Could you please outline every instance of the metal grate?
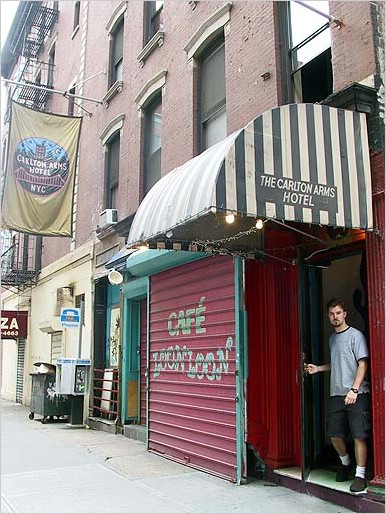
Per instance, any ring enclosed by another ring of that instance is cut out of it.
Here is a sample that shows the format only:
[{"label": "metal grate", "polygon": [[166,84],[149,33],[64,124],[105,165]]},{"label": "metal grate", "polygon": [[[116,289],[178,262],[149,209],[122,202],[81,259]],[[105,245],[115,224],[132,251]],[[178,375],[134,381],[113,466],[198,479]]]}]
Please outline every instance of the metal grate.
[{"label": "metal grate", "polygon": [[115,421],[118,417],[118,406],[119,384],[119,370],[116,368],[98,369],[94,368],[93,373],[93,385],[92,404],[90,408],[92,415],[105,419]]},{"label": "metal grate", "polygon": [[49,91],[34,88],[33,85],[39,85],[32,82],[26,81],[24,85],[20,87],[18,98],[19,100],[23,100],[22,104],[23,103],[28,106],[36,109],[43,110],[49,97],[50,93]]},{"label": "metal grate", "polygon": [[23,399],[24,385],[24,373],[25,351],[25,338],[19,338],[18,341],[17,367],[16,386],[16,403],[22,403]]},{"label": "metal grate", "polygon": [[50,362],[53,364],[56,364],[57,359],[62,357],[62,338],[63,332],[60,331],[51,333],[51,358]]}]

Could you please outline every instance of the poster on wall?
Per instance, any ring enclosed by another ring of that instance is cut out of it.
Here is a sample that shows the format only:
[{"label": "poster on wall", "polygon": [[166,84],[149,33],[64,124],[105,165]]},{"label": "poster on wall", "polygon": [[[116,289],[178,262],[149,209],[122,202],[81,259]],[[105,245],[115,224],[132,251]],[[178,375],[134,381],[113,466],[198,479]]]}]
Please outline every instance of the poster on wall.
[{"label": "poster on wall", "polygon": [[120,308],[118,307],[111,308],[110,329],[109,345],[110,351],[110,366],[114,367],[118,366],[119,361],[120,343]]}]

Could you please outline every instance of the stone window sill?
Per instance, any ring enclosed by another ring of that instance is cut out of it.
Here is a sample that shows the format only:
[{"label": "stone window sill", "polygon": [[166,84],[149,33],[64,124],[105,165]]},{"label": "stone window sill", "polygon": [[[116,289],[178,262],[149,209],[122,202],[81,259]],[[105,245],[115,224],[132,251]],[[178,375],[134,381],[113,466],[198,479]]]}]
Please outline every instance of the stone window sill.
[{"label": "stone window sill", "polygon": [[115,232],[113,226],[115,225],[112,225],[108,227],[102,229],[102,228],[98,226],[96,230],[97,239],[102,240],[114,234],[115,234]]},{"label": "stone window sill", "polygon": [[155,49],[155,48],[160,47],[163,45],[164,39],[164,32],[163,30],[159,30],[145,46],[137,57],[137,61],[138,60],[141,67],[143,67],[145,62],[145,61],[148,57]]},{"label": "stone window sill", "polygon": [[123,82],[121,81],[116,81],[109,89],[106,94],[103,98],[102,100],[103,104],[107,107],[112,98],[117,94],[121,92],[122,92],[123,86]]}]

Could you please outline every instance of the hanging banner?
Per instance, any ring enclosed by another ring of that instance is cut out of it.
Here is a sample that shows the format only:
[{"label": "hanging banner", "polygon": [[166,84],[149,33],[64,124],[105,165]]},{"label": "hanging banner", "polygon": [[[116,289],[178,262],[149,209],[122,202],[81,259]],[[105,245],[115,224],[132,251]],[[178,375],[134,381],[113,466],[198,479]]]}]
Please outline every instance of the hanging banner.
[{"label": "hanging banner", "polygon": [[12,101],[7,167],[2,207],[2,219],[3,227],[20,232],[39,235],[58,236],[72,236],[72,220],[74,187],[77,155],[82,118],[47,113],[34,110]]}]

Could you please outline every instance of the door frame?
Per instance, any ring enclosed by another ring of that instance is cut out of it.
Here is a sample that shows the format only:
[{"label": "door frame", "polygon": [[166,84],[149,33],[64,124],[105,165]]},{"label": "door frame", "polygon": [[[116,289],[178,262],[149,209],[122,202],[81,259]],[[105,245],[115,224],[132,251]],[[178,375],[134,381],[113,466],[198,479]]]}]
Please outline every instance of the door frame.
[{"label": "door frame", "polygon": [[310,309],[309,294],[310,290],[309,277],[307,266],[304,261],[304,257],[300,250],[298,250],[299,312],[299,330],[300,346],[298,375],[300,379],[301,389],[301,475],[303,481],[307,481],[311,470],[313,460],[314,448],[314,442],[311,436],[312,428],[312,401],[311,396],[312,389],[308,386],[309,382],[308,378],[305,373],[304,367],[311,357],[309,349],[310,337]]},{"label": "door frame", "polygon": [[234,264],[235,305],[235,324],[236,346],[236,422],[236,461],[237,465],[236,474],[236,483],[241,484],[243,478],[247,478],[247,462],[246,419],[247,413],[245,392],[248,363],[248,338],[247,315],[245,304],[245,261],[236,256]]},{"label": "door frame", "polygon": [[[140,416],[140,356],[137,352],[140,333],[141,322],[140,317],[140,300],[147,298],[147,319],[148,317],[149,287],[149,276],[134,279],[123,284],[122,291],[124,300],[123,304],[122,341],[122,365],[121,388],[122,393],[121,410],[121,422],[124,426],[128,421],[139,420]],[[137,416],[128,416],[128,384],[130,377],[134,374],[133,365],[138,364],[136,372],[137,374]],[[148,334],[146,343],[148,349]],[[148,318],[146,322],[148,327]]]},{"label": "door frame", "polygon": [[[323,285],[323,270],[332,262],[360,255],[365,259],[365,247],[354,243],[353,246],[327,249],[309,263],[302,261],[299,267],[300,325],[301,329],[300,354],[301,366],[306,362],[322,363],[323,355],[323,315],[325,311]],[[302,415],[302,480],[307,480],[311,470],[324,465],[321,458],[324,453],[324,442],[323,419],[327,420],[327,412],[323,413],[323,379],[320,375],[310,376],[302,373],[301,409]],[[366,298],[368,294],[366,284],[362,284]]]}]

